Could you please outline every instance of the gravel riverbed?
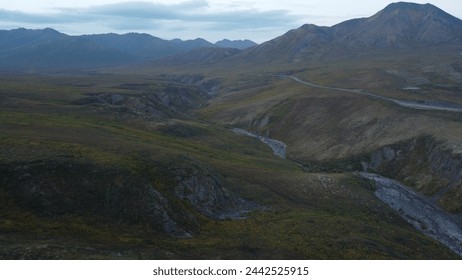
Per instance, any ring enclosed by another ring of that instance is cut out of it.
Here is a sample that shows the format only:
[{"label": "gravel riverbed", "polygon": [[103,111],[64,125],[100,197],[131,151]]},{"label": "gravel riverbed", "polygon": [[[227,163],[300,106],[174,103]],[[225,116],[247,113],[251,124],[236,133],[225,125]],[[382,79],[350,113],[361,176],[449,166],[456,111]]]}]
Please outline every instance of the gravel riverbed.
[{"label": "gravel riverbed", "polygon": [[376,197],[398,212],[403,218],[421,232],[439,241],[461,256],[462,256],[462,225],[448,213],[438,207],[432,200],[417,192],[405,186],[394,180],[374,174],[364,172],[360,172],[359,175],[375,182],[377,189],[375,193]]},{"label": "gravel riverbed", "polygon": [[[375,182],[376,186],[375,196],[395,210],[408,222],[421,232],[445,245],[460,256],[462,256],[462,222],[440,208],[430,199],[408,187],[405,186],[394,180],[375,174],[364,172],[359,172],[356,174]],[[268,146],[273,150],[274,154],[282,158],[286,158],[286,144],[280,141],[261,136],[249,131],[243,129],[235,128],[232,131],[239,134],[257,138]]]}]

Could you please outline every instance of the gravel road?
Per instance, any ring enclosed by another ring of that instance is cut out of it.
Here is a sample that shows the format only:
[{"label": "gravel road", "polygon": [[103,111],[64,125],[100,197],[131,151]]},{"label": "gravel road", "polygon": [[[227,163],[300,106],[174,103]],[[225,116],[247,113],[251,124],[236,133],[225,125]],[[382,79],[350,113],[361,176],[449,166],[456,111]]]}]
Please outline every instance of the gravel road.
[{"label": "gravel road", "polygon": [[405,101],[382,96],[372,93],[367,92],[357,89],[349,89],[334,87],[324,86],[304,81],[294,76],[281,75],[277,75],[277,77],[284,78],[289,78],[297,82],[311,87],[325,89],[333,90],[363,95],[368,96],[372,98],[387,101],[393,103],[402,107],[420,110],[440,111],[455,112],[462,112],[462,105],[456,104],[448,104],[450,103],[443,104],[440,102],[425,101],[424,103],[413,101]]}]

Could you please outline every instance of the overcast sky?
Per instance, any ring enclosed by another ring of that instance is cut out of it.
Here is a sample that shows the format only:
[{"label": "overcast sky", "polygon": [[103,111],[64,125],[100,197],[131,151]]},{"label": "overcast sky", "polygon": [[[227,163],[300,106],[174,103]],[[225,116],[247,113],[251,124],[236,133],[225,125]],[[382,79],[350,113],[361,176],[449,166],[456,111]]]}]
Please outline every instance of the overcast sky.
[{"label": "overcast sky", "polygon": [[[389,4],[397,1],[376,0],[372,1],[358,0],[280,0],[164,0],[7,0],[0,0],[0,29],[7,30],[22,27],[35,29],[49,27],[70,35],[107,33],[112,32],[121,34],[131,32],[147,33],[165,39],[192,39],[200,37],[213,42],[224,38],[233,39],[250,39],[259,43],[272,39],[306,23],[327,26],[331,26],[348,19],[371,16]],[[457,17],[462,19],[462,5],[460,0],[447,0],[419,1],[415,3],[431,3]]]}]

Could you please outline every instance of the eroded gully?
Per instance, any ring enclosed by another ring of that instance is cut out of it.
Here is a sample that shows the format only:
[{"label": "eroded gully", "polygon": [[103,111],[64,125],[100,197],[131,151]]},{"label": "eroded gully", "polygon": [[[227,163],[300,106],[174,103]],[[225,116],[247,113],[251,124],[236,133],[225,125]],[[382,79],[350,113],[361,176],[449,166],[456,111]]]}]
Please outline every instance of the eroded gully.
[{"label": "eroded gully", "polygon": [[[394,180],[375,174],[363,172],[358,172],[357,175],[366,178],[375,182],[376,187],[375,196],[393,209],[403,218],[421,232],[445,245],[460,256],[462,256],[462,225],[460,220],[454,219],[453,216],[441,209],[430,199],[408,187],[405,186]],[[286,144],[281,141],[261,136],[252,132],[243,129],[235,128],[231,130],[238,134],[256,138],[270,147],[275,155],[285,159],[286,157]]]}]

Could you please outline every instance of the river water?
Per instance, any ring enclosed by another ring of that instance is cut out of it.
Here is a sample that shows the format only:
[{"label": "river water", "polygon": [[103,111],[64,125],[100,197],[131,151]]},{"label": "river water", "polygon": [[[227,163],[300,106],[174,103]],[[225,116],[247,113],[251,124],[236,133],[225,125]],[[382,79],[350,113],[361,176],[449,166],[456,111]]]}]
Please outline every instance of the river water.
[{"label": "river water", "polygon": [[257,138],[258,139],[270,147],[275,155],[284,159],[286,158],[286,145],[284,142],[265,137],[261,136],[249,131],[242,129],[237,128],[233,128],[232,131],[238,134],[245,135],[251,137]]}]

